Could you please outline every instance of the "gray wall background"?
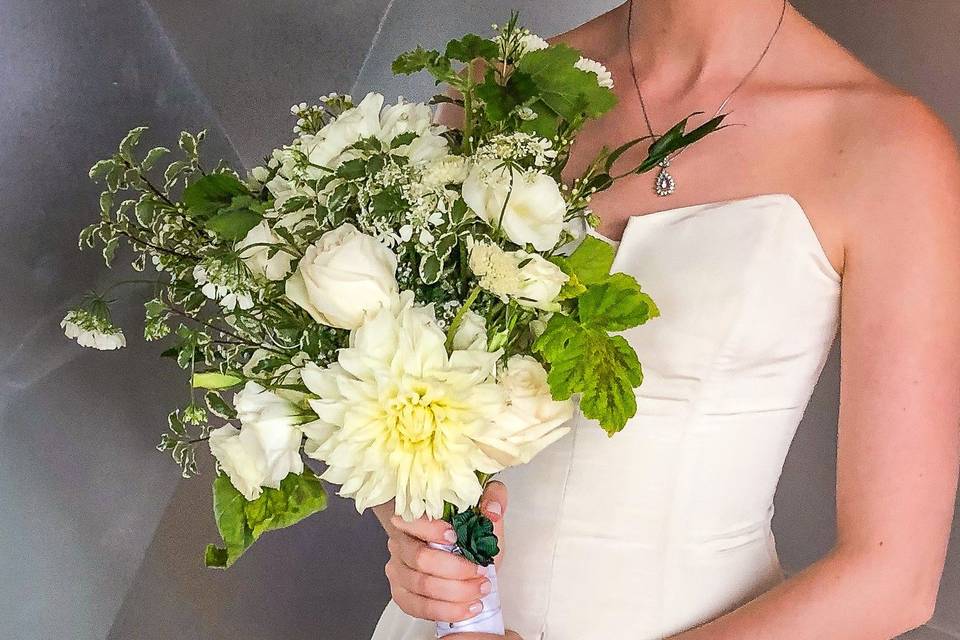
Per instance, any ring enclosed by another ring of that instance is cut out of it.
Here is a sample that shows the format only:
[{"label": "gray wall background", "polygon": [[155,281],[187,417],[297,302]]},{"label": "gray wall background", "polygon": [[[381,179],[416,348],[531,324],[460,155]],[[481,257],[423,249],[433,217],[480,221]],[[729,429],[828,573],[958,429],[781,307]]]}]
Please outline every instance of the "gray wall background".
[{"label": "gray wall background", "polygon": [[[289,105],[335,90],[351,90],[356,97],[371,89],[425,100],[435,89],[426,77],[391,78],[389,62],[418,41],[430,48],[468,30],[483,34],[518,7],[526,25],[543,34],[559,33],[616,5],[616,1],[494,0],[471,4],[450,0],[120,0],[0,0],[0,269],[0,534],[0,639],[230,640],[351,639],[368,637],[389,594],[383,577],[384,537],[371,513],[360,518],[347,502],[334,498],[331,508],[302,525],[266,536],[244,560],[226,574],[202,568],[202,548],[216,536],[211,514],[208,476],[180,481],[172,461],[154,450],[167,411],[183,394],[178,369],[157,360],[155,351],[138,340],[141,310],[135,302],[117,309],[130,338],[127,350],[108,354],[80,349],[63,338],[58,325],[66,307],[103,275],[98,254],[76,251],[76,233],[95,216],[98,189],[84,177],[92,162],[109,154],[129,127],[150,123],[146,144],[172,144],[178,130],[208,128],[207,157],[225,157],[248,167],[290,137]],[[879,71],[927,100],[960,133],[960,0],[798,0],[793,4]],[[839,349],[834,349],[787,460],[774,521],[783,564],[797,571],[830,547],[834,534],[833,495]],[[909,638],[935,640],[960,637],[960,526],[956,529],[935,620]]]}]

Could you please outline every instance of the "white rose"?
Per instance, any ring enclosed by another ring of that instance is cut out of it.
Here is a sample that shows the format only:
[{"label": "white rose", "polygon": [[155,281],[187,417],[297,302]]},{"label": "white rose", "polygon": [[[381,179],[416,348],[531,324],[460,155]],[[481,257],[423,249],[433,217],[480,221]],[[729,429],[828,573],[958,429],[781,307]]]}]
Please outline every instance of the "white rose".
[{"label": "white rose", "polygon": [[374,136],[380,134],[380,111],[385,96],[375,92],[369,92],[359,104],[343,112],[332,122],[315,135],[306,135],[301,138],[302,149],[311,163],[334,169],[351,156],[344,153],[345,149],[364,137]]},{"label": "white rose", "polygon": [[574,406],[572,400],[558,401],[553,399],[547,380],[547,373],[539,362],[530,356],[516,355],[510,358],[500,374],[498,381],[506,396],[506,407],[493,421],[502,440],[512,447],[501,446],[497,449],[485,450],[501,464],[512,466],[529,462],[540,451],[570,431],[570,426],[564,425],[573,416]]},{"label": "white rose", "polygon": [[262,492],[262,487],[278,488],[282,480],[290,473],[303,473],[303,463],[300,452],[302,434],[297,425],[300,421],[298,407],[251,381],[233,399],[241,425],[240,430],[228,425],[211,431],[209,441],[211,451],[235,487],[249,500],[255,500]]},{"label": "white rose", "polygon": [[346,223],[322,235],[318,241],[307,249],[296,270],[286,283],[285,290],[288,298],[306,310],[317,322],[337,328],[356,329],[362,324],[366,314],[380,308],[394,306],[398,298],[398,287],[396,279],[397,258],[389,249],[376,239],[359,231],[352,224]]},{"label": "white rose", "polygon": [[[519,245],[530,243],[539,251],[549,250],[556,244],[562,231],[566,205],[557,182],[547,175],[536,171],[523,172],[513,167],[499,166],[501,160],[487,159],[473,164],[462,186],[462,196],[467,205],[492,227],[496,228],[502,212],[502,229],[510,240]],[[511,173],[513,182],[511,190]]]},{"label": "white rose", "polygon": [[488,341],[484,318],[471,310],[467,310],[463,316],[461,323],[453,339],[452,344],[453,348],[457,350],[486,350]]}]

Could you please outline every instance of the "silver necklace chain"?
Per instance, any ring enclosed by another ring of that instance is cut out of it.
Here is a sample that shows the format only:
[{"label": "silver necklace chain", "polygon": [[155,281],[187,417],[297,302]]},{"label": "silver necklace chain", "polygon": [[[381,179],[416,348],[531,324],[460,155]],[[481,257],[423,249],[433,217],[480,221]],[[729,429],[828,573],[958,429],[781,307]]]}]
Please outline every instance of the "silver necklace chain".
[{"label": "silver necklace chain", "polygon": [[[783,0],[781,11],[776,27],[757,60],[751,68],[720,104],[713,116],[718,116],[729,101],[759,66],[769,50],[782,25],[786,10],[787,0]],[[660,197],[671,195],[676,189],[676,180],[667,169],[670,165],[672,159],[677,158],[686,148],[685,146],[675,153],[669,155],[658,163],[660,170],[655,180],[654,191]],[[655,140],[659,137],[653,130],[635,72],[631,34],[631,25],[633,13],[633,0],[629,0],[627,28],[627,44],[631,73],[640,103],[643,116],[651,137]]]}]

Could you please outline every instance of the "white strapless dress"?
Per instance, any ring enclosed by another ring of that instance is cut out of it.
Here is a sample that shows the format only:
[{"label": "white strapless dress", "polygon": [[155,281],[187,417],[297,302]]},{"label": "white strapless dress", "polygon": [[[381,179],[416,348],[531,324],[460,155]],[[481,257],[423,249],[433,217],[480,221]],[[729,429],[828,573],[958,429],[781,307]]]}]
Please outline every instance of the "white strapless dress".
[{"label": "white strapless dress", "polygon": [[[613,270],[633,274],[658,305],[662,315],[625,334],[643,363],[644,381],[637,391],[638,412],[622,432],[610,438],[593,422],[575,414],[573,431],[525,465],[499,474],[509,491],[503,560],[498,575],[506,625],[527,640],[655,640],[684,631],[722,615],[785,579],[770,528],[774,496],[784,460],[838,330],[841,279],[829,261],[801,205],[789,194],[775,193],[666,210],[630,218],[617,251]],[[434,624],[405,615],[391,600],[379,621],[372,640],[428,640],[434,638]]]}]

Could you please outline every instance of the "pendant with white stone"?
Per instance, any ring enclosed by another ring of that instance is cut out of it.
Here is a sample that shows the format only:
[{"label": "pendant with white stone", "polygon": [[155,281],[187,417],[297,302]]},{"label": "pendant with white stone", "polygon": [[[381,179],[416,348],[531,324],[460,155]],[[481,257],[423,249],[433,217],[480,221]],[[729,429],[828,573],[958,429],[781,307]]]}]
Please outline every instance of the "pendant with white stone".
[{"label": "pendant with white stone", "polygon": [[667,156],[657,164],[661,168],[656,178],[654,186],[654,190],[657,195],[663,197],[672,194],[676,188],[676,182],[667,169],[670,165],[670,161]]}]

